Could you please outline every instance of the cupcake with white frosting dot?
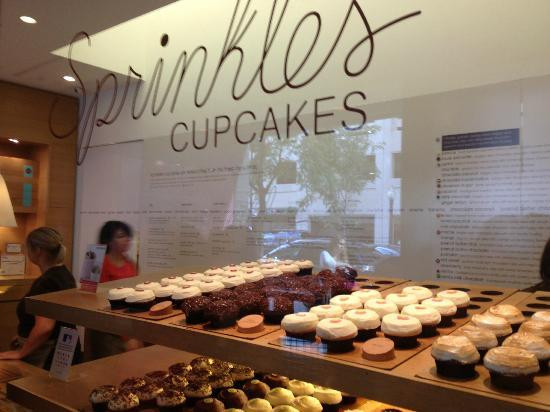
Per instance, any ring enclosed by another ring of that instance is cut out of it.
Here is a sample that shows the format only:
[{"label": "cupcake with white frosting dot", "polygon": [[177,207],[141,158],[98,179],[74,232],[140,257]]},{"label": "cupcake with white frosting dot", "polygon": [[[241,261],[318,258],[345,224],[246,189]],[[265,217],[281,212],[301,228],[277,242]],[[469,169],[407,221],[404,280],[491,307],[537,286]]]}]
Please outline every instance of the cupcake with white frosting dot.
[{"label": "cupcake with white frosting dot", "polygon": [[161,286],[160,283],[152,281],[146,281],[136,285],[135,288],[137,290],[150,290],[154,291],[157,288]]},{"label": "cupcake with white frosting dot", "polygon": [[225,288],[230,289],[236,288],[235,287],[245,283],[245,279],[241,276],[235,275],[231,275],[233,276],[228,276],[221,279],[221,281]]},{"label": "cupcake with white frosting dot", "polygon": [[384,299],[371,299],[363,306],[367,309],[375,311],[379,316],[382,319],[385,315],[395,313],[399,313],[398,307],[395,303],[388,301]]},{"label": "cupcake with white frosting dot", "polygon": [[417,299],[416,295],[412,294],[398,293],[391,293],[386,296],[387,301],[395,303],[397,306],[400,312],[405,306],[418,303],[418,299]]},{"label": "cupcake with white frosting dot", "polygon": [[268,412],[272,411],[272,407],[271,405],[267,400],[258,398],[253,398],[248,401],[243,408],[243,412]]},{"label": "cupcake with white frosting dot", "polygon": [[470,297],[466,292],[458,290],[451,289],[449,290],[445,290],[438,293],[437,296],[439,298],[451,300],[455,304],[457,308],[457,313],[453,316],[456,318],[463,318],[467,316],[467,310],[470,303]]},{"label": "cupcake with white frosting dot", "polygon": [[407,349],[416,347],[418,343],[417,339],[421,335],[422,329],[422,325],[418,319],[410,316],[398,314],[389,314],[384,316],[382,320],[381,329],[385,336],[386,337],[394,342],[396,348]]},{"label": "cupcake with white frosting dot", "polygon": [[293,314],[288,314],[284,316],[281,322],[281,326],[288,337],[311,341],[315,341],[316,337],[316,329],[319,319],[315,313],[311,312],[300,312]]},{"label": "cupcake with white frosting dot", "polygon": [[263,268],[262,265],[260,270],[264,278],[278,277],[279,276],[283,274],[283,273],[276,265],[270,264],[269,265],[265,265]]},{"label": "cupcake with white frosting dot", "polygon": [[273,389],[269,391],[265,397],[265,399],[270,403],[272,407],[283,405],[291,405],[294,401],[295,397],[291,391],[285,388],[278,387]]},{"label": "cupcake with white frosting dot", "polygon": [[349,295],[338,295],[330,298],[330,304],[342,307],[343,310],[346,311],[354,309],[358,309],[363,307],[361,300],[357,296]]},{"label": "cupcake with white frosting dot", "polygon": [[243,272],[243,276],[242,276],[246,283],[251,283],[259,281],[263,279],[264,277],[260,271],[256,269],[252,268],[253,269],[245,269]]},{"label": "cupcake with white frosting dot", "polygon": [[426,299],[432,298],[433,294],[431,290],[425,287],[421,286],[409,286],[402,289],[402,293],[407,294],[414,294],[417,298],[419,302],[421,302]]},{"label": "cupcake with white frosting dot", "polygon": [[258,262],[252,261],[243,261],[245,262],[241,262],[239,266],[242,268],[255,268],[259,267],[260,264]]},{"label": "cupcake with white frosting dot", "polygon": [[440,327],[448,327],[453,325],[453,319],[457,311],[456,305],[450,300],[437,297],[423,300],[421,304],[428,307],[436,309],[441,315]]},{"label": "cupcake with white frosting dot", "polygon": [[343,316],[343,319],[347,319],[354,323],[358,330],[358,334],[356,340],[360,342],[363,342],[369,339],[376,337],[376,333],[381,324],[380,319],[378,315],[375,311],[367,309],[356,309],[347,311]]},{"label": "cupcake with white frosting dot", "polygon": [[358,330],[354,323],[347,319],[333,318],[322,319],[317,325],[316,330],[317,335],[326,346],[328,353],[341,353],[353,351],[354,347],[353,343],[358,334]]},{"label": "cupcake with white frosting dot", "polygon": [[437,327],[441,320],[441,316],[439,312],[435,309],[428,306],[422,305],[420,304],[406,305],[401,312],[404,316],[405,315],[411,316],[417,318],[420,322],[422,326],[422,332],[421,337],[434,337],[437,333]]},{"label": "cupcake with white frosting dot", "polygon": [[151,290],[142,290],[136,289],[132,294],[127,297],[125,301],[128,308],[132,311],[139,312],[148,311],[155,303],[155,293]]},{"label": "cupcake with white frosting dot", "polygon": [[179,285],[179,287],[187,287],[192,286],[199,287],[201,281],[199,280],[186,280],[184,279]]},{"label": "cupcake with white frosting dot", "polygon": [[156,302],[169,301],[171,300],[172,296],[172,295],[177,288],[177,286],[173,284],[166,284],[168,285],[160,286],[154,290],[156,301]]},{"label": "cupcake with white frosting dot", "polygon": [[310,308],[310,312],[315,313],[320,320],[328,318],[341,318],[345,312],[341,306],[333,305],[317,305],[319,306],[314,306]]},{"label": "cupcake with white frosting dot", "polygon": [[217,267],[211,267],[203,272],[204,275],[207,276],[221,276],[224,274],[225,270],[221,268]]}]

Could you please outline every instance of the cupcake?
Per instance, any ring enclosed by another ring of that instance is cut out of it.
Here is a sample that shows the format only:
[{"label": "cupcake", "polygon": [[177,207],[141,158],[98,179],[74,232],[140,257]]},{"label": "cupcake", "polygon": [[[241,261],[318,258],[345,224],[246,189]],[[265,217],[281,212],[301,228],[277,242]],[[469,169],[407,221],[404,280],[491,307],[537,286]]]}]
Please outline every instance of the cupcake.
[{"label": "cupcake", "polygon": [[341,318],[345,312],[341,306],[333,305],[321,305],[310,308],[310,312],[314,313],[318,318],[320,320],[328,318]]},{"label": "cupcake", "polygon": [[201,370],[205,370],[212,371],[212,366],[216,363],[216,359],[206,356],[199,356],[191,360],[190,365],[193,369],[194,371]]},{"label": "cupcake", "polygon": [[434,337],[437,333],[437,326],[441,320],[441,316],[439,312],[435,309],[425,305],[417,304],[405,306],[401,312],[404,315],[411,316],[417,318],[420,322],[422,326],[422,330],[421,337]]},{"label": "cupcake", "polygon": [[351,295],[339,295],[331,298],[329,304],[342,307],[343,310],[346,311],[354,309],[358,309],[364,307],[359,297]]},{"label": "cupcake", "polygon": [[512,335],[505,339],[502,346],[514,347],[524,349],[534,354],[537,358],[539,362],[540,371],[545,374],[548,370],[548,363],[550,359],[550,344],[543,338],[539,336],[524,332],[520,332]]},{"label": "cupcake", "polygon": [[413,294],[397,293],[391,293],[386,296],[386,301],[395,303],[400,312],[404,307],[408,305],[417,304],[418,302],[417,296]]},{"label": "cupcake", "polygon": [[299,276],[310,275],[312,274],[313,267],[314,265],[312,261],[308,260],[298,260],[294,262],[299,268],[300,269],[298,273]]},{"label": "cupcake", "polygon": [[145,385],[140,387],[133,390],[134,393],[138,396],[140,408],[154,407],[156,403],[156,398],[162,394],[164,390],[161,386],[156,383],[148,383]]},{"label": "cupcake", "polygon": [[324,345],[325,343],[328,353],[341,353],[353,351],[354,347],[353,343],[358,334],[358,329],[352,321],[346,319],[332,318],[328,318],[320,321],[317,325],[316,332]]},{"label": "cupcake", "polygon": [[176,275],[167,277],[161,279],[160,284],[162,286],[172,285],[176,286],[180,286],[180,285],[183,280],[183,278],[179,276],[174,276]]},{"label": "cupcake", "polygon": [[289,390],[281,387],[277,387],[269,391],[265,397],[265,399],[270,403],[273,408],[280,405],[290,405],[294,402],[294,397],[293,393]]},{"label": "cupcake", "polygon": [[285,315],[290,314],[294,312],[294,306],[292,301],[286,297],[282,296],[269,296],[263,301],[262,306],[262,313],[264,314],[264,318],[267,323],[276,324],[280,324]]},{"label": "cupcake", "polygon": [[169,366],[168,370],[170,374],[182,376],[186,376],[192,371],[192,367],[188,364],[184,362],[179,362]]},{"label": "cupcake", "polygon": [[206,398],[212,396],[212,389],[209,383],[204,382],[200,382],[190,382],[184,389],[183,387],[183,392],[187,401],[188,405],[194,405],[198,400]]},{"label": "cupcake", "polygon": [[186,397],[182,391],[174,389],[165,389],[156,399],[156,405],[160,412],[182,412],[186,401]]},{"label": "cupcake", "polygon": [[257,379],[253,379],[243,385],[243,390],[249,399],[259,398],[263,399],[268,392],[269,392],[270,388],[267,384]]},{"label": "cupcake", "polygon": [[395,303],[382,299],[371,299],[364,304],[365,309],[374,310],[379,316],[382,320],[385,315],[395,313],[399,313],[399,309]]},{"label": "cupcake", "polygon": [[271,278],[281,276],[283,273],[278,267],[270,264],[262,267],[261,265],[260,270],[264,278]]},{"label": "cupcake", "polygon": [[440,337],[432,344],[431,354],[435,361],[438,374],[447,377],[465,379],[475,377],[475,365],[479,362],[480,356],[474,344],[469,339],[464,336],[454,336],[449,335]]},{"label": "cupcake", "polygon": [[118,389],[113,385],[102,385],[92,390],[89,396],[89,399],[94,412],[102,412],[106,411],[108,406],[108,402],[118,393]]},{"label": "cupcake", "polygon": [[121,382],[119,386],[121,390],[128,389],[128,390],[132,390],[146,385],[147,382],[142,378],[138,377],[130,377],[132,378],[128,378]]},{"label": "cupcake", "polygon": [[136,289],[132,294],[128,296],[125,300],[128,309],[134,312],[143,312],[147,311],[156,303],[154,291],[150,290],[142,290]]},{"label": "cupcake", "polygon": [[280,405],[275,407],[274,406],[273,411],[276,412],[299,412],[299,410],[289,405]]},{"label": "cupcake", "polygon": [[108,293],[108,299],[112,310],[123,309],[127,307],[126,298],[133,294],[136,291],[132,288],[128,288],[118,287],[120,288],[110,289]]},{"label": "cupcake", "polygon": [[512,334],[512,329],[510,323],[505,319],[501,317],[494,316],[488,313],[483,314],[474,314],[472,317],[472,323],[477,326],[483,328],[488,329],[495,333],[498,343],[502,345],[502,343],[506,337]]},{"label": "cupcake", "polygon": [[292,392],[295,397],[304,396],[309,396],[313,395],[314,391],[314,385],[308,382],[293,379],[289,381],[288,385],[288,389]]},{"label": "cupcake", "polygon": [[208,383],[210,378],[213,374],[211,369],[210,368],[206,369],[197,369],[195,368],[184,376],[188,380],[189,384],[194,383]]},{"label": "cupcake", "polygon": [[357,341],[363,342],[369,339],[376,337],[376,333],[381,324],[380,319],[378,315],[375,311],[367,309],[356,309],[347,311],[343,316],[343,319],[347,319],[354,323],[358,330],[358,334],[356,338]]},{"label": "cupcake", "polygon": [[196,280],[200,281],[203,280],[206,276],[204,273],[196,272],[189,272],[191,273],[186,273],[183,277],[184,280]]},{"label": "cupcake", "polygon": [[417,346],[418,343],[417,339],[420,335],[422,331],[422,325],[418,319],[410,316],[398,314],[389,314],[384,316],[382,320],[381,329],[385,336],[386,337],[394,342],[396,348],[403,349],[413,348]]},{"label": "cupcake", "polygon": [[266,400],[265,399],[253,398],[255,399],[250,399],[245,405],[243,408],[243,412],[268,412],[272,411],[272,407],[270,403]]},{"label": "cupcake", "polygon": [[242,278],[244,274],[244,273],[240,268],[238,269],[225,270],[222,276],[222,280],[221,278],[220,281],[223,281],[224,278],[231,277],[238,277]]},{"label": "cupcake", "polygon": [[498,304],[498,305],[490,307],[488,311],[492,315],[504,318],[510,323],[513,332],[517,332],[522,322],[524,322],[525,318],[520,310],[516,307],[512,305],[506,304]]},{"label": "cupcake", "polygon": [[428,307],[435,309],[439,312],[441,316],[440,327],[448,327],[453,325],[453,319],[457,311],[457,307],[452,301],[448,299],[438,298],[428,298],[430,299],[423,300],[421,304]]},{"label": "cupcake", "polygon": [[160,286],[154,290],[155,298],[157,303],[163,301],[171,301],[172,297],[172,295],[174,292],[178,287],[174,285],[167,285],[163,286]]},{"label": "cupcake", "polygon": [[229,327],[235,324],[239,316],[239,308],[236,303],[226,300],[221,300],[210,303],[208,307],[205,312],[205,320],[209,322],[209,326],[213,328],[224,328]]},{"label": "cupcake", "polygon": [[252,261],[243,261],[245,262],[241,262],[239,266],[243,268],[255,268],[259,267],[260,264],[258,262]]},{"label": "cupcake", "polygon": [[179,308],[183,300],[194,297],[199,296],[202,294],[199,288],[195,286],[184,286],[180,287],[176,287],[173,291],[171,297],[174,307]]},{"label": "cupcake", "polygon": [[315,341],[316,337],[316,327],[319,321],[319,320],[316,314],[312,312],[300,312],[298,313],[285,315],[281,322],[281,327],[284,329],[287,336],[293,338],[311,341]]},{"label": "cupcake", "polygon": [[403,294],[412,294],[416,296],[419,302],[421,302],[426,299],[432,298],[433,294],[431,290],[425,287],[419,286],[409,286],[403,288],[402,291]]},{"label": "cupcake", "polygon": [[287,388],[289,383],[289,378],[285,376],[273,373],[269,373],[264,375],[263,374],[262,381],[266,384],[271,388]]},{"label": "cupcake", "polygon": [[315,386],[313,397],[315,397],[321,404],[324,412],[337,412],[342,401],[342,395],[339,391],[332,389],[319,386]]},{"label": "cupcake", "polygon": [[[213,277],[209,277],[204,280],[200,281],[199,286],[199,288],[203,294],[208,296],[210,294],[223,290],[225,287],[223,283],[219,280],[215,280],[211,278]],[[222,279],[221,276],[220,279]]]},{"label": "cupcake", "polygon": [[217,268],[213,267],[204,271],[205,278],[206,277],[217,276],[221,276],[220,277],[224,274],[225,270],[222,268]]},{"label": "cupcake", "polygon": [[200,282],[202,281],[196,280],[182,280],[184,281],[180,282],[179,287],[183,288],[187,287],[192,286],[199,288]]},{"label": "cupcake", "polygon": [[462,335],[468,338],[476,347],[480,355],[480,361],[482,361],[484,357],[488,350],[494,347],[498,346],[497,336],[491,330],[479,327],[472,324],[468,324],[458,329],[457,332],[458,335]]},{"label": "cupcake", "polygon": [[531,320],[546,322],[550,323],[550,311],[538,311],[540,312],[536,312],[532,315]]},{"label": "cupcake", "polygon": [[244,278],[242,276],[238,275],[233,275],[225,277],[224,277],[221,281],[225,288],[230,289],[232,289],[246,282]]},{"label": "cupcake", "polygon": [[254,270],[247,271],[243,271],[243,276],[242,276],[246,283],[250,283],[257,282],[263,279],[263,275],[262,274],[259,270],[253,269]]},{"label": "cupcake", "polygon": [[170,375],[168,372],[159,370],[158,371],[154,371],[146,373],[144,377],[145,381],[148,383],[157,383],[168,377]]},{"label": "cupcake", "polygon": [[166,389],[174,389],[181,390],[188,385],[188,381],[187,381],[186,377],[185,377],[181,375],[169,375],[164,378],[158,382],[159,385]]},{"label": "cupcake", "polygon": [[228,271],[239,271],[243,268],[239,265],[231,264],[232,265],[227,265],[221,268],[223,269],[223,270],[227,272]]},{"label": "cupcake", "polygon": [[224,412],[225,410],[224,404],[220,400],[213,398],[205,398],[195,403],[193,410],[195,412]]},{"label": "cupcake", "polygon": [[297,396],[294,401],[293,406],[301,412],[322,412],[323,407],[318,399],[312,396],[303,395],[301,396]]},{"label": "cupcake", "polygon": [[293,263],[283,263],[278,266],[278,267],[283,273],[284,274],[296,275],[298,274],[300,270],[299,266]]},{"label": "cupcake", "polygon": [[115,411],[120,412],[134,411],[138,409],[139,405],[139,400],[138,396],[127,389],[121,389],[115,394],[111,397],[107,404],[107,410],[115,412]]},{"label": "cupcake", "polygon": [[219,373],[212,375],[209,379],[209,383],[212,389],[213,396],[217,396],[222,390],[227,389],[232,387],[234,383],[231,376],[229,372]]},{"label": "cupcake", "polygon": [[484,359],[484,366],[489,370],[492,384],[498,387],[512,391],[532,389],[535,374],[539,371],[539,362],[534,354],[523,349],[506,346],[493,348],[489,350]]},{"label": "cupcake", "polygon": [[537,320],[530,320],[523,323],[522,324],[519,329],[520,332],[527,332],[545,338],[550,343],[550,322],[548,322]]},{"label": "cupcake", "polygon": [[161,286],[160,283],[152,281],[146,281],[144,282],[139,284],[135,286],[135,289],[138,290],[150,290],[154,291],[157,288]]},{"label": "cupcake", "polygon": [[457,313],[453,316],[456,318],[463,318],[467,316],[467,309],[469,305],[470,301],[469,295],[465,292],[458,290],[450,289],[452,290],[445,290],[438,293],[436,297],[443,299],[447,299],[451,301],[455,304],[457,308]]},{"label": "cupcake", "polygon": [[254,378],[255,374],[253,369],[247,366],[241,365],[235,365],[230,371],[231,377],[234,382],[234,386],[238,388],[242,388],[245,383]]},{"label": "cupcake", "polygon": [[359,298],[363,305],[367,302],[372,299],[382,299],[382,297],[379,291],[375,290],[369,290],[363,289],[354,292],[353,291],[351,295],[356,297]]}]

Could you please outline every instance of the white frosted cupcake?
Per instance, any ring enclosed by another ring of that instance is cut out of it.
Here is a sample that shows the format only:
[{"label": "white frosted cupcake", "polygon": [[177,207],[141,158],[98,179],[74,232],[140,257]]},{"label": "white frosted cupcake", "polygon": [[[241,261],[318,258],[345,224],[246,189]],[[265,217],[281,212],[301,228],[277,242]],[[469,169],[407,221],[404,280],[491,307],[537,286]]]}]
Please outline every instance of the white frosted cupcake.
[{"label": "white frosted cupcake", "polygon": [[132,294],[127,297],[125,301],[128,308],[133,311],[139,312],[148,311],[155,303],[155,295],[153,290],[142,290],[136,289]]},{"label": "white frosted cupcake", "polygon": [[312,274],[312,272],[314,265],[312,261],[308,260],[298,260],[293,263],[298,266],[300,270],[298,274],[299,276],[310,275]]},{"label": "white frosted cupcake", "polygon": [[479,327],[491,330],[496,336],[499,343],[501,345],[505,338],[512,334],[512,329],[510,323],[506,319],[492,315],[489,312],[484,314],[474,314],[471,320],[473,324]]},{"label": "white frosted cupcake", "polygon": [[213,275],[221,276],[224,274],[225,270],[221,268],[216,267],[212,267],[204,271],[204,275],[209,276],[215,276]]},{"label": "white frosted cupcake", "polygon": [[418,303],[418,299],[417,299],[416,295],[412,294],[398,293],[391,293],[386,296],[386,301],[392,302],[397,305],[399,311],[401,311],[405,306]]},{"label": "white frosted cupcake", "polygon": [[160,283],[152,281],[147,281],[140,283],[137,285],[135,287],[136,290],[150,290],[152,291],[161,286]]},{"label": "white frosted cupcake", "polygon": [[243,408],[243,412],[268,412],[272,411],[272,407],[270,403],[266,400],[264,399],[255,398],[247,401]]},{"label": "white frosted cupcake", "polygon": [[316,337],[316,327],[319,321],[319,319],[315,313],[311,312],[301,312],[293,314],[288,314],[284,316],[281,322],[281,326],[288,337],[311,341],[315,341]]},{"label": "white frosted cupcake", "polygon": [[171,300],[172,295],[173,293],[177,288],[177,286],[173,284],[166,284],[168,285],[160,286],[154,290],[156,301],[158,302]]},{"label": "white frosted cupcake", "polygon": [[382,299],[380,292],[376,290],[372,290],[363,289],[351,293],[352,296],[355,296],[360,299],[363,304],[363,305],[367,302],[372,299]]},{"label": "white frosted cupcake", "polygon": [[223,283],[217,280],[213,280],[207,279],[205,280],[200,282],[199,285],[199,289],[201,290],[202,294],[208,295],[219,291],[224,289],[225,287]]},{"label": "white frosted cupcake", "polygon": [[384,299],[371,299],[365,303],[365,309],[369,309],[375,311],[379,316],[382,319],[385,315],[395,313],[399,313],[398,307],[395,303],[388,301]]},{"label": "white frosted cupcake", "polygon": [[452,326],[454,317],[456,313],[457,309],[456,305],[451,301],[447,299],[437,298],[429,298],[431,299],[426,299],[420,304],[436,309],[440,313],[441,317],[440,327],[447,327]]},{"label": "white frosted cupcake", "polygon": [[201,296],[202,292],[197,286],[181,286],[183,287],[176,288],[173,292],[171,298],[175,308],[179,308],[183,300],[187,299],[192,297]]},{"label": "white frosted cupcake", "polygon": [[323,344],[325,344],[329,353],[341,353],[353,351],[354,347],[353,343],[358,334],[358,330],[354,323],[347,319],[333,318],[328,318],[320,321],[317,325],[316,332]]},{"label": "white frosted cupcake", "polygon": [[314,385],[308,382],[293,379],[288,382],[287,388],[293,393],[295,397],[305,396],[309,396],[313,395],[314,391]]},{"label": "white frosted cupcake", "polygon": [[236,270],[240,271],[243,268],[239,265],[233,264],[231,264],[223,267],[221,268],[225,271]]},{"label": "white frosted cupcake", "polygon": [[229,277],[236,276],[243,277],[244,275],[244,273],[242,269],[232,269],[224,271],[224,272],[222,276],[225,277]]},{"label": "white frosted cupcake", "polygon": [[271,264],[264,267],[261,267],[261,272],[264,277],[264,278],[268,278],[275,277],[282,275],[284,273],[276,266]]},{"label": "white frosted cupcake", "polygon": [[260,264],[258,262],[252,261],[243,261],[245,262],[241,262],[239,266],[242,268],[255,268],[259,267]]},{"label": "white frosted cupcake", "polygon": [[402,314],[414,317],[418,319],[422,325],[422,332],[421,337],[434,337],[437,333],[437,327],[441,320],[441,316],[439,312],[435,309],[425,305],[418,304],[414,304],[405,306],[401,312]]},{"label": "white frosted cupcake", "polygon": [[273,407],[284,405],[292,405],[295,398],[292,392],[285,388],[279,387],[270,390],[266,395],[265,398],[271,405]]},{"label": "white frosted cupcake", "polygon": [[384,316],[382,320],[381,329],[385,336],[386,337],[394,342],[396,348],[405,349],[416,347],[418,343],[417,339],[421,334],[422,330],[422,326],[419,320],[411,316],[396,314],[389,314]]},{"label": "white frosted cupcake", "polygon": [[318,399],[312,396],[306,395],[302,395],[300,396],[296,396],[293,406],[301,412],[323,412],[323,407]]},{"label": "white frosted cupcake", "polygon": [[246,283],[250,283],[259,281],[263,279],[264,278],[262,274],[259,270],[253,269],[249,270],[251,271],[244,270],[246,271],[243,271],[243,279],[244,279]]},{"label": "white frosted cupcake", "polygon": [[283,264],[285,263],[278,265],[279,270],[280,270],[284,273],[297,274],[299,273],[300,269],[297,265],[293,263],[291,264]]},{"label": "white frosted cupcake", "polygon": [[378,315],[375,311],[367,309],[355,309],[347,311],[343,316],[343,319],[346,319],[352,321],[358,329],[358,334],[356,340],[362,342],[372,338],[376,337],[376,333],[381,324],[380,319]]},{"label": "white frosted cupcake", "polygon": [[324,412],[337,412],[342,402],[342,396],[341,392],[336,390],[315,385],[315,390],[313,396],[320,401]]},{"label": "white frosted cupcake", "polygon": [[419,286],[409,286],[402,289],[402,293],[407,294],[414,294],[417,298],[419,302],[421,302],[426,299],[432,298],[433,294],[431,290],[425,287]]},{"label": "white frosted cupcake", "polygon": [[230,289],[236,288],[235,287],[245,283],[245,279],[241,276],[229,276],[221,279],[221,281],[225,288]]},{"label": "white frosted cupcake", "polygon": [[183,278],[179,276],[173,275],[171,276],[162,278],[160,282],[161,285],[163,286],[170,285],[174,285],[179,286],[183,280]]},{"label": "white frosted cupcake", "polygon": [[132,288],[126,288],[120,287],[118,288],[110,289],[108,293],[108,299],[110,303],[111,308],[115,310],[118,309],[123,309],[127,307],[125,299],[136,291]]},{"label": "white frosted cupcake", "polygon": [[457,307],[457,311],[454,317],[457,318],[463,318],[467,316],[467,309],[470,303],[469,295],[465,292],[458,290],[451,289],[449,290],[445,290],[438,293],[437,296],[439,298],[451,300],[455,305]]},{"label": "white frosted cupcake", "polygon": [[202,280],[205,278],[205,274],[204,273],[196,272],[189,272],[191,273],[184,274],[183,277],[184,280]]},{"label": "white frosted cupcake", "polygon": [[320,320],[328,318],[340,318],[344,315],[344,311],[341,306],[333,305],[320,305],[314,306],[309,311],[316,314],[319,319]]},{"label": "white frosted cupcake", "polygon": [[512,328],[513,332],[517,332],[522,322],[524,322],[525,318],[521,311],[515,306],[507,304],[499,304],[489,308],[488,312],[495,316],[501,317],[507,320],[510,324]]},{"label": "white frosted cupcake", "polygon": [[214,275],[206,274],[205,272],[205,277],[199,282],[206,281],[221,281],[222,278],[223,280],[224,274],[220,275]]},{"label": "white frosted cupcake", "polygon": [[199,280],[186,280],[184,279],[179,285],[179,287],[188,287],[192,286],[199,287],[201,281]]},{"label": "white frosted cupcake", "polygon": [[357,296],[349,295],[338,295],[330,298],[330,304],[342,307],[343,310],[346,311],[354,309],[358,309],[363,307],[361,300]]},{"label": "white frosted cupcake", "polygon": [[438,374],[448,377],[465,379],[475,377],[475,365],[479,362],[480,356],[474,344],[466,336],[458,336],[446,335],[438,338],[432,345],[431,354],[435,361]]},{"label": "white frosted cupcake", "polygon": [[524,349],[534,354],[537,358],[539,362],[540,371],[545,374],[548,370],[548,365],[550,358],[550,344],[543,338],[539,336],[524,332],[519,332],[514,334],[513,334],[504,340],[502,346],[516,347],[519,348]]}]

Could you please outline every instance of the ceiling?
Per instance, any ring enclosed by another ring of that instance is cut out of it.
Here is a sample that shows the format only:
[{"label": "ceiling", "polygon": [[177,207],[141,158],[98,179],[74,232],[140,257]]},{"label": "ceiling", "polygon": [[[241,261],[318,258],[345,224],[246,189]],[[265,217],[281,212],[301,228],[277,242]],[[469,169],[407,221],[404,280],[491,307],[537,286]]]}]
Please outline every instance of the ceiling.
[{"label": "ceiling", "polygon": [[[62,75],[71,74],[66,59],[52,54],[51,52],[69,43],[75,34],[83,30],[91,35],[144,14],[173,2],[174,0],[51,0],[44,1],[31,0],[0,0],[0,80],[55,92],[76,97],[74,89],[75,83],[70,83],[62,79]],[[80,64],[79,71],[86,83],[94,83],[96,78],[100,78],[107,72],[102,69],[94,66]],[[23,15],[30,16],[37,20],[38,24],[25,24],[18,18]]]}]

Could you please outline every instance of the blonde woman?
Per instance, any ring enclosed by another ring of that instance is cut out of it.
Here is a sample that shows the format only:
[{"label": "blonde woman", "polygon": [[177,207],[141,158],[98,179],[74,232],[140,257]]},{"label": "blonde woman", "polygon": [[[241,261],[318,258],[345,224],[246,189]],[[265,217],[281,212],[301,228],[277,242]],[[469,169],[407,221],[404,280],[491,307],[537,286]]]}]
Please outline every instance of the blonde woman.
[{"label": "blonde woman", "polygon": [[[53,292],[77,287],[74,278],[64,264],[64,260],[66,251],[62,237],[56,230],[48,227],[42,227],[32,231],[27,237],[26,243],[29,260],[40,268],[41,276],[34,281],[30,290],[24,297]],[[9,360],[21,360],[42,368],[49,369],[58,334],[61,326],[70,326],[45,317],[31,315],[25,311],[25,298],[22,298],[17,307],[17,315],[19,319],[18,334],[12,341],[12,350],[0,354],[0,359]],[[76,348],[75,360],[79,358],[80,348]]]}]

